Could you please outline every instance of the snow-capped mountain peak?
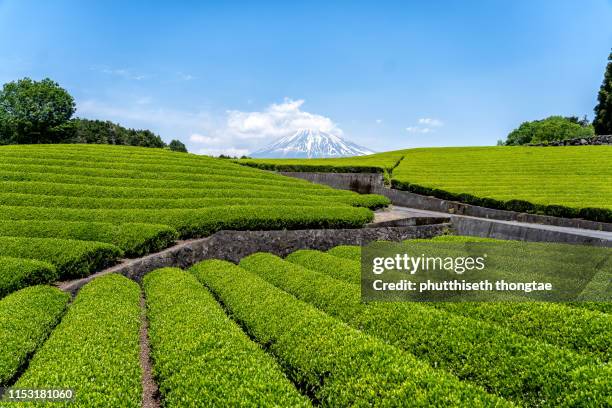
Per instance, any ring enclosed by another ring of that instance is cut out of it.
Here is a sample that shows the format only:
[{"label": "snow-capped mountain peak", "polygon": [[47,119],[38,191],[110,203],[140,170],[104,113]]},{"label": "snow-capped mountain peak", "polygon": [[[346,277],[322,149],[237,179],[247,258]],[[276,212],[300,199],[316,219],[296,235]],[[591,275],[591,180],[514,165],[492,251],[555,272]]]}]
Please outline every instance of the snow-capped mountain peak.
[{"label": "snow-capped mountain peak", "polygon": [[334,135],[319,130],[309,129],[300,129],[292,135],[281,138],[264,148],[253,152],[251,156],[257,158],[315,158],[336,157],[357,156],[375,153],[373,151]]}]

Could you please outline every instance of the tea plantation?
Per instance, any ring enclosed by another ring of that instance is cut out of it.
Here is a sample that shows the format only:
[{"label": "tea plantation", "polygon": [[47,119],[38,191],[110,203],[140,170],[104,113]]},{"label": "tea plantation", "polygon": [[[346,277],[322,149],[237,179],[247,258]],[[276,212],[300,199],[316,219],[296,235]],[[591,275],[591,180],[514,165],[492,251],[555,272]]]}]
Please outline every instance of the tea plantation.
[{"label": "tea plantation", "polygon": [[[141,286],[122,276],[112,274],[93,279],[68,305],[68,296],[51,287],[37,286],[21,289],[0,300],[0,345],[0,385],[18,388],[72,388],[76,406],[97,407],[113,406],[141,407],[142,393],[139,334],[143,316],[147,318],[153,378],[158,387],[162,407],[248,406],[344,406],[599,407],[612,405],[612,374],[610,366],[612,335],[612,317],[605,304],[591,304],[519,303],[486,303],[360,302],[360,247],[340,246],[325,252],[309,250],[296,251],[283,259],[268,253],[252,254],[236,264],[218,260],[203,261],[186,271],[174,268],[159,269],[146,275]],[[536,258],[543,251],[567,252],[567,245],[507,242],[526,257]],[[436,241],[475,241],[460,237],[440,237]],[[513,259],[501,257],[499,265],[511,267]],[[29,406],[6,401],[2,406]],[[425,245],[425,241],[414,240],[410,245]]]},{"label": "tea plantation", "polygon": [[136,257],[163,249],[177,240],[206,236],[222,229],[247,230],[318,228],[357,228],[372,220],[373,214],[371,210],[389,204],[386,198],[374,195],[360,195],[237,165],[229,161],[202,156],[176,153],[159,149],[96,145],[22,145],[0,147],[0,297],[25,286],[86,276],[112,264],[122,257]]},{"label": "tea plantation", "polygon": [[240,163],[269,169],[303,171],[325,171],[338,172],[371,171],[370,167],[375,167],[375,172],[390,172],[390,183],[393,188],[481,206],[523,212],[538,213],[564,217],[578,217],[597,221],[612,222],[612,146],[581,146],[547,147],[504,146],[500,147],[473,147],[421,148],[342,159],[292,160],[241,160]]}]

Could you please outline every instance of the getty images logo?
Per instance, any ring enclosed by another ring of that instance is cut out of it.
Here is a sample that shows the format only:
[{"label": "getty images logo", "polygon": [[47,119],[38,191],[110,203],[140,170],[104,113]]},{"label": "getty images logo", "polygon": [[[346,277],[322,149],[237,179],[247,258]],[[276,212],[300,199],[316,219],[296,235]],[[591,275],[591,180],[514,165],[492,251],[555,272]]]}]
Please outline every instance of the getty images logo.
[{"label": "getty images logo", "polygon": [[479,257],[466,256],[458,257],[429,257],[422,254],[419,256],[412,256],[405,253],[403,254],[395,254],[395,256],[383,257],[375,257],[372,261],[372,273],[378,275],[390,270],[403,271],[412,275],[420,271],[451,271],[457,274],[463,274],[465,271],[476,270],[482,271],[485,267],[486,253]]}]

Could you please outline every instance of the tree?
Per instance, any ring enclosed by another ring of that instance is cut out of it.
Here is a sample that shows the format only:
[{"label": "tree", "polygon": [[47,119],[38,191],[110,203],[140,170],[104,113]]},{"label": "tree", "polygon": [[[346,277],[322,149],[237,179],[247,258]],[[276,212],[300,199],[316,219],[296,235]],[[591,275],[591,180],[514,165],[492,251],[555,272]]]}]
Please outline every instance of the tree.
[{"label": "tree", "polygon": [[542,120],[537,120],[528,122],[524,122],[516,129],[509,133],[505,145],[522,145],[532,143],[544,143],[552,141],[586,137],[592,137],[594,134],[593,126],[585,118],[581,119],[575,116],[571,117],[551,116]]},{"label": "tree", "polygon": [[188,152],[186,147],[185,144],[178,140],[172,140],[169,144],[168,146],[170,150],[178,152],[182,152],[186,153]]},{"label": "tree", "polygon": [[29,78],[25,78],[20,80],[7,83],[0,92],[0,116],[4,123],[1,127],[8,128],[12,138],[11,142],[20,143],[51,143],[59,141],[63,136],[65,130],[62,126],[66,124],[75,112],[75,105],[73,97],[55,82],[48,78],[38,81],[34,81]]},{"label": "tree", "polygon": [[598,98],[598,105],[594,108],[595,114],[593,124],[596,133],[600,135],[607,135],[612,134],[612,51],[608,57],[608,61],[604,77],[603,82],[599,91]]},{"label": "tree", "polygon": [[77,118],[70,121],[74,129],[70,134],[67,132],[63,143],[78,143],[101,144],[125,145],[162,148],[166,146],[161,137],[148,130],[141,130],[129,129],[110,121],[92,120]]}]

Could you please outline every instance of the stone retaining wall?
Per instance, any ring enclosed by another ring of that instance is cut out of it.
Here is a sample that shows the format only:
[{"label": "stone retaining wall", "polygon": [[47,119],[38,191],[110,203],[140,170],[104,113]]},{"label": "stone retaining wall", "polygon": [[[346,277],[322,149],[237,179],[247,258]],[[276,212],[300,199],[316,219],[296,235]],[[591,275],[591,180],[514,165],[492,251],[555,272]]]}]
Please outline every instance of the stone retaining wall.
[{"label": "stone retaining wall", "polygon": [[450,228],[450,223],[430,225],[352,229],[326,229],[259,231],[220,231],[206,238],[180,242],[176,245],[160,252],[136,259],[126,260],[115,266],[82,279],[58,283],[60,289],[74,294],[85,284],[98,276],[110,273],[120,273],[139,282],[145,274],[153,270],[164,267],[172,267],[187,268],[200,261],[207,259],[223,259],[236,263],[244,257],[257,252],[270,252],[282,257],[300,249],[326,250],[339,245],[357,245],[378,240],[399,241],[412,238],[430,238],[447,232]]},{"label": "stone retaining wall", "polygon": [[598,136],[583,138],[565,139],[567,140],[552,141],[547,143],[531,144],[528,146],[538,146],[542,147],[551,146],[566,146],[589,145],[612,145],[612,135],[598,135]]}]

